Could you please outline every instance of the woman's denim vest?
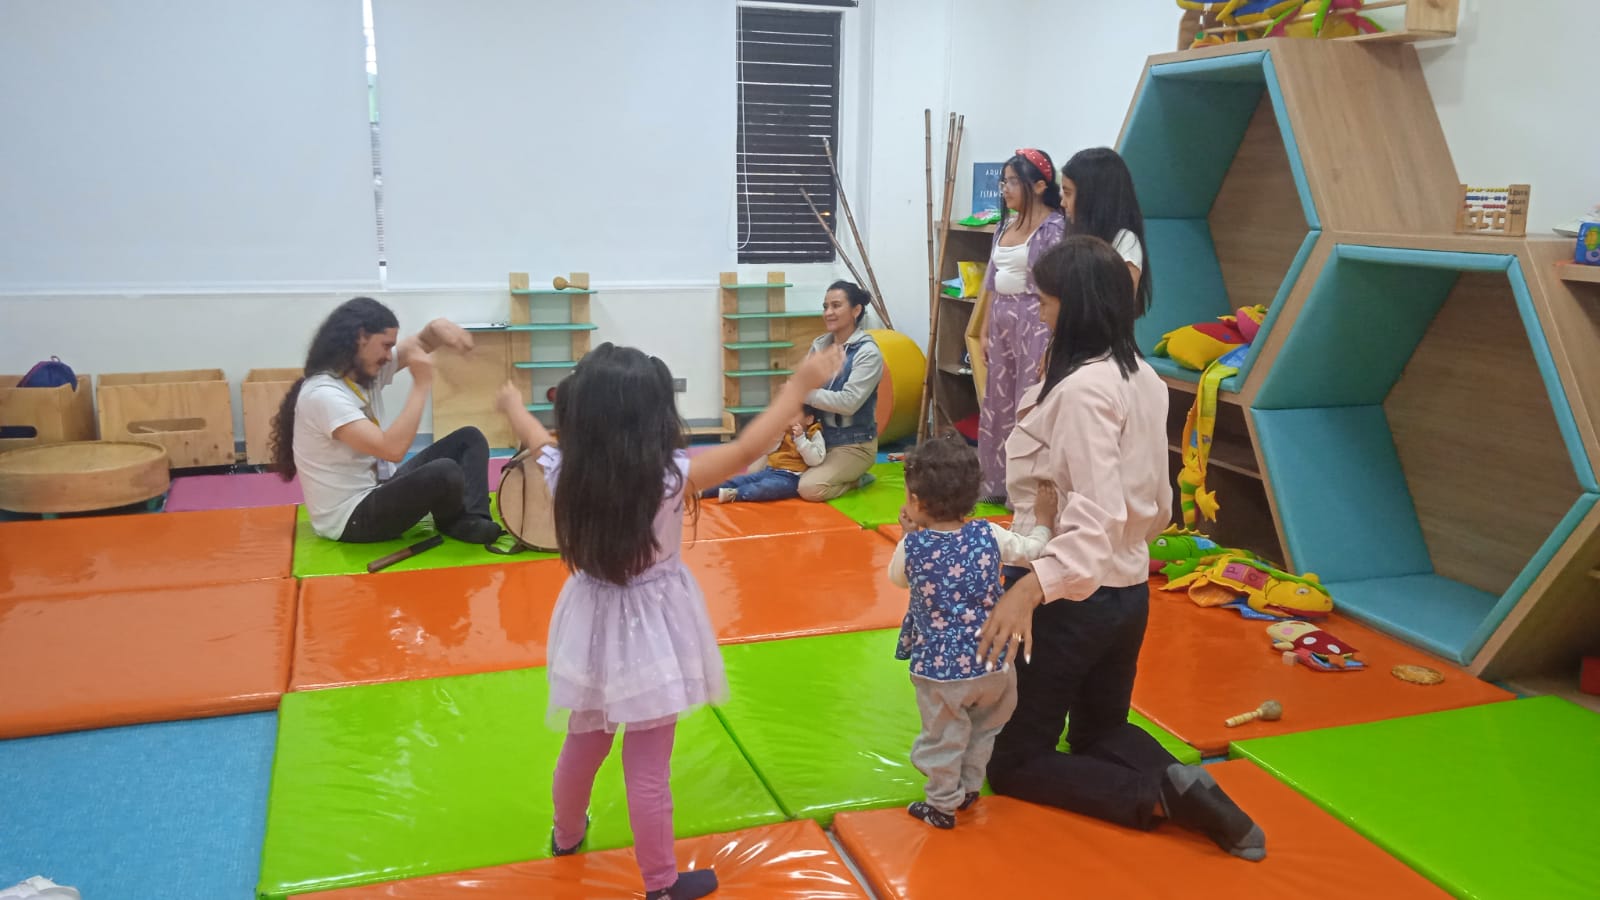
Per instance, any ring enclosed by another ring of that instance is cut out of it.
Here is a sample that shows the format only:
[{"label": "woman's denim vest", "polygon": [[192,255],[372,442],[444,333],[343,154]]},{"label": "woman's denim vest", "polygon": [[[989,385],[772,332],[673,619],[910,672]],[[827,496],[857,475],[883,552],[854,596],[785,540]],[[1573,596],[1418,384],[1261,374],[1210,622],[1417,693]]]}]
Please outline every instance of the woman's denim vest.
[{"label": "woman's denim vest", "polygon": [[[846,423],[838,427],[830,425],[828,420],[834,417],[834,413],[825,413],[822,435],[827,447],[871,442],[877,438],[876,407],[878,387],[874,386],[861,407],[850,417],[839,416]],[[862,347],[869,343],[876,347],[875,341],[869,334],[865,340],[852,342],[844,345],[845,361],[839,374],[824,389],[832,391],[841,390],[850,378],[856,354]]]}]

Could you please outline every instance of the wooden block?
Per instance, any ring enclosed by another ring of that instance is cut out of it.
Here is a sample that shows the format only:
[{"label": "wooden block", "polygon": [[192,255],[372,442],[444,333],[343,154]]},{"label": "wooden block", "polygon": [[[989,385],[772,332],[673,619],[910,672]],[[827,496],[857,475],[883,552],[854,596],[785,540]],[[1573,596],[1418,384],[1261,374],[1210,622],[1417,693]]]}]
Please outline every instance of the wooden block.
[{"label": "wooden block", "polygon": [[296,381],[302,377],[304,371],[299,368],[250,369],[241,385],[247,463],[256,464],[267,464],[271,462],[270,443],[274,422],[286,394]]},{"label": "wooden block", "polygon": [[1430,36],[1450,36],[1456,33],[1459,14],[1459,0],[1406,0],[1404,26],[1406,32],[1426,33]]},{"label": "wooden block", "polygon": [[150,441],[166,448],[171,467],[179,468],[232,465],[235,459],[230,388],[221,369],[203,369],[157,372],[108,374],[99,376],[96,393],[101,438],[110,441]]},{"label": "wooden block", "polygon": [[145,501],[165,493],[169,484],[167,452],[163,447],[155,443],[86,441],[41,445],[0,453],[0,508],[25,513],[54,513],[83,512],[112,509]]},{"label": "wooden block", "polygon": [[[511,316],[509,320],[510,324],[528,324],[531,320],[530,302],[528,297],[511,294]],[[515,272],[508,275],[509,291],[530,290],[530,281],[528,273],[522,272]]]},{"label": "wooden block", "polygon": [[461,427],[472,426],[482,431],[492,449],[515,447],[516,439],[506,418],[495,409],[495,395],[513,371],[511,348],[519,344],[526,345],[526,334],[511,332],[487,332],[474,335],[475,348],[466,354],[446,347],[434,352],[435,378],[432,389],[433,433],[436,440]]},{"label": "wooden block", "polygon": [[0,376],[0,426],[33,429],[32,436],[0,439],[0,452],[40,444],[92,440],[97,436],[91,379],[86,375],[78,376],[77,388],[65,385],[52,388],[16,387],[23,376]]}]

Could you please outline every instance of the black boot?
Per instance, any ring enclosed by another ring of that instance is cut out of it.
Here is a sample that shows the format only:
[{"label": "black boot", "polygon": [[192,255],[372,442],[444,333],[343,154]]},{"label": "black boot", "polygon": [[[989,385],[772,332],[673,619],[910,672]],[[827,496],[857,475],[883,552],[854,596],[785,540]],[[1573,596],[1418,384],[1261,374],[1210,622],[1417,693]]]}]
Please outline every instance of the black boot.
[{"label": "black boot", "polygon": [[646,893],[646,900],[695,900],[710,894],[717,890],[718,882],[714,871],[709,868],[686,872],[680,872],[676,881],[669,887]]}]

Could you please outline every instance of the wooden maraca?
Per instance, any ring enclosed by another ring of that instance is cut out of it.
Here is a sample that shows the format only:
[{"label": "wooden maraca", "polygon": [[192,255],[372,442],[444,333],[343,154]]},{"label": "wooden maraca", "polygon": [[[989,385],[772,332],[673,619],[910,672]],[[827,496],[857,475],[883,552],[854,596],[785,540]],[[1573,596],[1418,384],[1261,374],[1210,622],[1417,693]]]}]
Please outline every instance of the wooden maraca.
[{"label": "wooden maraca", "polygon": [[565,290],[574,287],[567,278],[559,276],[555,276],[551,282],[555,290]]},{"label": "wooden maraca", "polygon": [[1236,727],[1259,718],[1269,721],[1276,721],[1280,719],[1282,714],[1282,706],[1278,701],[1269,699],[1263,702],[1257,709],[1225,719],[1226,727]]}]

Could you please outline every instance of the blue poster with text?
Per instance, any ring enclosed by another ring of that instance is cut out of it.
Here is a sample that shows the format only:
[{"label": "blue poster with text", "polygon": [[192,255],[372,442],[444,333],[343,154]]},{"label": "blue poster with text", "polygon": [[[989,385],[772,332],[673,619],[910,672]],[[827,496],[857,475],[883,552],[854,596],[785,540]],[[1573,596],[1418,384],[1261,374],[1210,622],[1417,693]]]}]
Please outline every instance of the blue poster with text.
[{"label": "blue poster with text", "polygon": [[1004,164],[1002,161],[993,163],[975,163],[972,180],[972,199],[971,214],[980,216],[986,212],[995,213],[999,211],[1001,200],[999,189],[999,181]]}]

